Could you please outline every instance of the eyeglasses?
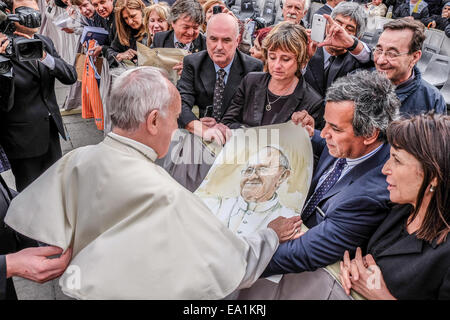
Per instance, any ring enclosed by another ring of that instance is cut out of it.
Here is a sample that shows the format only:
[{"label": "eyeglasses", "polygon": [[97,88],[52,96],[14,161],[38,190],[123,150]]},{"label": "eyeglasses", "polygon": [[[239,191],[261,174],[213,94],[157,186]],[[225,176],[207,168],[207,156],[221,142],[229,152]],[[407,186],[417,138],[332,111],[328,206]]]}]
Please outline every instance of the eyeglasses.
[{"label": "eyeglasses", "polygon": [[255,173],[259,176],[266,176],[274,173],[274,170],[272,169],[277,169],[281,167],[282,166],[277,166],[275,167],[258,167],[256,168],[252,167],[248,167],[245,169],[241,171],[241,174],[246,177],[249,177]]},{"label": "eyeglasses", "polygon": [[404,55],[409,54],[409,52],[399,53],[398,53],[394,51],[385,51],[379,48],[373,48],[372,51],[374,56],[379,56],[383,54],[388,59],[394,59],[399,57],[400,56]]}]

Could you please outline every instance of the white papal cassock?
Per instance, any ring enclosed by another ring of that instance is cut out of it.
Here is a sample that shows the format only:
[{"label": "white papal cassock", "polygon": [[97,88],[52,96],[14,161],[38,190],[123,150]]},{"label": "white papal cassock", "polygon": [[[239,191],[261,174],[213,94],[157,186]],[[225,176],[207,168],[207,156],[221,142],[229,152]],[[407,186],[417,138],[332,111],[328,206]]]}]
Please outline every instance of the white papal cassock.
[{"label": "white papal cassock", "polygon": [[12,228],[25,235],[45,243],[64,248],[73,247],[73,258],[65,274],[61,277],[60,284],[64,293],[72,297],[82,299],[217,299],[224,298],[238,288],[250,286],[260,275],[278,246],[278,238],[272,229],[261,230],[252,237],[242,238],[236,236],[213,215],[202,201],[172,179],[164,169],[153,163],[157,156],[153,149],[133,140],[111,133],[98,145],[79,148],[67,154],[13,200],[5,221]]}]

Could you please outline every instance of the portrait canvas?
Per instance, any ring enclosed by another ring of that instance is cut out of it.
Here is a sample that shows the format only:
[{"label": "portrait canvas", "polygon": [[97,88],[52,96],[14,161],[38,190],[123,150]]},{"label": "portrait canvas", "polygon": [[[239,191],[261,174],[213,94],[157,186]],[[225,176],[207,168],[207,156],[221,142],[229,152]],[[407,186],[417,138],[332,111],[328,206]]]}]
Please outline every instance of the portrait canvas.
[{"label": "portrait canvas", "polygon": [[219,219],[238,235],[248,235],[267,226],[271,221],[279,216],[289,217],[300,214],[311,182],[313,167],[313,156],[310,138],[306,130],[300,125],[296,125],[291,122],[283,124],[232,130],[234,134],[217,156],[206,177],[200,186],[195,192]]}]

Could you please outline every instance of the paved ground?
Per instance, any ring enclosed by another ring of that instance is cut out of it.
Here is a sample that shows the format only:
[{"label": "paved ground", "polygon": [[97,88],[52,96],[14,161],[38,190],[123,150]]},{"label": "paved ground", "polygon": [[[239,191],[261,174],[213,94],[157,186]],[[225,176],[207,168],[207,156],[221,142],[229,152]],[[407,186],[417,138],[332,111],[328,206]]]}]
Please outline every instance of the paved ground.
[{"label": "paved ground", "polygon": [[[95,125],[93,119],[82,119],[80,112],[70,115],[62,115],[67,136],[67,141],[61,140],[61,147],[64,154],[76,148],[87,145],[96,144],[103,140],[103,132],[98,130]],[[42,300],[53,299],[68,299],[60,290],[57,279],[43,284],[39,284],[20,278],[14,278],[14,281],[19,299],[24,300],[38,299]],[[68,91],[68,87],[58,83],[55,87],[58,103],[61,106],[64,102]],[[14,177],[10,170],[2,174],[10,187],[15,188]]]}]

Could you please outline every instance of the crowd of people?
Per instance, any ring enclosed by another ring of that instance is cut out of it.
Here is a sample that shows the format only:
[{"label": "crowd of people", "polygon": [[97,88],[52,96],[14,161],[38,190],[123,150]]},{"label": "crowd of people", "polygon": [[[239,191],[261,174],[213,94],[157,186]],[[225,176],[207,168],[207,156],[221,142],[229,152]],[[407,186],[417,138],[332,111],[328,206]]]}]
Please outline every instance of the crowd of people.
[{"label": "crowd of people", "polygon": [[[186,50],[184,60],[173,67],[181,76],[175,85],[166,79],[167,73],[153,67],[135,67],[122,73],[113,83],[108,108],[112,126],[104,141],[93,147],[81,148],[63,157],[58,137],[66,138],[55,94],[54,79],[72,85],[77,79],[76,68],[61,58],[50,38],[38,33],[38,29],[15,23],[14,35],[0,34],[0,54],[7,55],[7,46],[17,38],[40,39],[43,45],[42,58],[24,62],[9,55],[12,74],[0,73],[0,172],[12,169],[19,195],[0,179],[0,298],[15,298],[11,276],[19,276],[42,282],[60,276],[72,259],[80,265],[87,264],[79,239],[85,237],[95,239],[97,246],[106,248],[110,240],[103,232],[120,236],[126,227],[115,222],[130,218],[150,227],[148,231],[134,227],[133,236],[121,239],[133,248],[127,253],[134,259],[136,282],[144,268],[157,277],[143,281],[160,289],[149,294],[129,277],[120,292],[88,275],[86,288],[71,293],[74,298],[123,298],[214,299],[236,296],[237,290],[249,288],[261,277],[314,271],[340,261],[339,278],[342,290],[348,295],[353,291],[368,299],[450,299],[450,244],[447,239],[450,228],[450,121],[445,100],[438,88],[425,81],[416,65],[421,59],[426,27],[440,29],[450,36],[450,2],[418,0],[375,0],[366,3],[329,0],[317,11],[327,22],[324,42],[312,41],[308,21],[310,0],[282,0],[282,21],[269,26],[256,27],[251,36],[251,47],[245,45],[247,26],[222,0],[179,0],[172,2],[133,0],[57,0],[56,4],[80,15],[86,25],[104,28],[109,33],[106,42],[94,48],[87,54],[106,59],[111,69],[126,60],[137,63],[137,42],[152,48],[176,48]],[[173,131],[180,128],[205,141],[225,145],[231,136],[231,130],[289,122],[305,127],[309,134],[314,155],[314,168],[310,189],[300,215],[276,218],[263,230],[251,236],[237,236],[221,223],[198,198],[156,164],[168,154]],[[366,30],[369,16],[390,14],[395,18],[386,23],[376,44],[372,47],[361,40]],[[63,212],[66,220],[54,225],[52,242],[44,246],[33,237],[46,228],[45,219],[55,219],[54,211]],[[23,6],[43,12],[35,0],[6,0],[8,14]],[[146,248],[149,257],[142,257],[142,238],[148,239],[148,234],[159,235],[158,243],[170,243],[163,248],[155,244]],[[116,259],[117,252],[104,249],[111,255],[98,263],[105,267]],[[29,224],[21,225],[20,212],[33,211]],[[380,286],[367,286],[372,273],[380,274]],[[109,217],[97,218],[97,211],[108,212]],[[170,237],[176,234],[180,237],[175,247]],[[309,229],[304,234],[299,231],[302,222]],[[57,260],[45,258],[64,252]],[[44,190],[44,198],[36,190]]]}]

